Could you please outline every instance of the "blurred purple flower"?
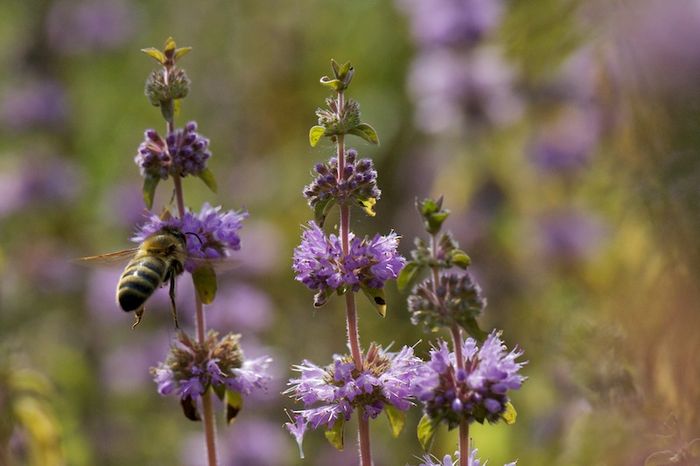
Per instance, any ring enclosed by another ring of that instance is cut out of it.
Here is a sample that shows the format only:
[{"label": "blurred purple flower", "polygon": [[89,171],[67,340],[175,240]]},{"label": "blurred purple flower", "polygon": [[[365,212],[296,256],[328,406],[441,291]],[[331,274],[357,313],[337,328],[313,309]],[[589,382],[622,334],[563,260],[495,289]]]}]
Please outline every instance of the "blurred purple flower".
[{"label": "blurred purple flower", "polygon": [[455,353],[449,351],[447,343],[443,341],[438,341],[438,347],[430,351],[431,359],[412,382],[414,396],[424,404],[426,414],[432,419],[438,422],[446,422],[450,429],[459,425],[460,420],[475,421],[482,423],[486,420],[493,423],[498,421],[506,410],[509,400],[507,391],[520,388],[525,378],[518,373],[525,363],[515,361],[524,353],[519,349],[508,351],[495,330],[486,339],[480,349],[474,339],[468,338],[464,341],[462,348],[465,370],[458,369]]},{"label": "blurred purple flower", "polygon": [[139,145],[138,152],[134,159],[140,170],[141,176],[162,179],[167,179],[168,175],[177,175],[183,177],[190,175],[198,176],[205,168],[207,160],[211,157],[211,153],[208,149],[209,140],[197,133],[197,122],[191,121],[182,129],[178,129],[171,133],[164,140],[155,129],[145,130],[145,140]]},{"label": "blurred purple flower", "polygon": [[246,333],[262,331],[269,327],[273,319],[273,304],[269,296],[261,290],[249,284],[237,282],[223,287],[217,292],[217,299],[207,307],[207,319],[212,327],[222,329],[229,329]]},{"label": "blurred purple flower", "polygon": [[[151,380],[149,373],[149,368],[156,364],[162,355],[162,349],[168,345],[169,338],[166,332],[159,332],[155,334],[150,334],[145,337],[132,339],[128,346],[117,346],[106,354],[101,370],[101,376],[104,382],[104,386],[108,387],[111,391],[124,394],[137,392],[143,389]],[[115,311],[114,315],[121,317],[123,316]]]},{"label": "blurred purple flower", "polygon": [[132,230],[143,220],[144,216],[147,212],[141,191],[141,185],[126,183],[113,186],[106,190],[101,203],[105,207],[101,210],[105,213],[104,220],[118,226]]},{"label": "blurred purple flower", "polygon": [[15,131],[34,129],[38,127],[60,127],[69,114],[69,106],[65,90],[58,82],[51,80],[29,80],[5,92],[0,107],[0,121],[5,128]]},{"label": "blurred purple flower", "polygon": [[502,0],[397,0],[398,7],[406,13],[409,19],[413,38],[419,46],[428,48],[436,46],[473,46],[499,24],[503,8]]},{"label": "blurred purple flower", "polygon": [[49,44],[60,52],[71,55],[109,50],[117,48],[126,43],[137,29],[137,18],[132,4],[126,0],[59,0],[53,2],[46,20],[46,26]]},{"label": "blurred purple flower", "polygon": [[80,193],[83,187],[81,172],[71,161],[62,158],[26,155],[20,166],[0,173],[0,217],[8,215],[17,211],[37,207],[42,204],[53,205],[74,201]]},{"label": "blurred purple flower", "polygon": [[598,112],[591,109],[587,111],[576,108],[569,108],[553,123],[545,127],[536,138],[530,149],[530,158],[537,168],[546,173],[571,174],[587,166],[594,153],[599,140],[600,124]]},{"label": "blurred purple flower", "polygon": [[382,288],[387,280],[396,278],[406,261],[397,251],[399,238],[394,231],[386,236],[376,235],[372,238],[359,239],[350,233],[348,255],[344,258],[339,238],[335,235],[326,236],[323,230],[312,221],[302,235],[302,243],[294,250],[293,265],[296,280],[301,282],[309,288],[327,294],[333,291],[347,289],[358,291],[362,285],[371,288]]},{"label": "blurred purple flower", "polygon": [[[244,211],[229,211],[221,212],[221,206],[213,207],[205,202],[199,214],[194,214],[188,209],[185,214],[184,218],[173,217],[167,220],[163,220],[155,214],[151,214],[133,237],[132,241],[139,243],[143,242],[146,238],[166,227],[175,228],[186,234],[190,233],[195,234],[187,237],[187,249],[190,257],[205,259],[217,259],[229,257],[231,251],[240,250],[240,238],[237,234],[242,227],[242,222],[249,215]],[[196,268],[196,264],[191,260],[187,260],[184,267],[191,272]]]},{"label": "blurred purple flower", "polygon": [[[289,456],[289,448],[286,437],[277,423],[258,418],[249,418],[242,422],[238,422],[219,432],[221,439],[218,445],[220,457],[219,461],[221,465],[252,466],[259,466],[282,465],[287,464],[286,460]],[[185,441],[183,451],[183,464],[187,466],[208,466],[206,453],[204,449],[205,443],[202,434],[197,434]]]},{"label": "blurred purple flower", "polygon": [[335,354],[331,365],[322,368],[306,360],[300,365],[293,368],[302,374],[299,379],[291,379],[289,383],[290,388],[285,392],[298,401],[301,401],[306,409],[295,411],[294,421],[284,424],[297,441],[303,459],[302,443],[305,432],[310,428],[316,429],[322,426],[329,429],[339,420],[349,420],[355,409],[362,406],[365,418],[376,418],[388,404],[400,410],[407,410],[411,405],[411,382],[422,362],[414,356],[412,347],[403,347],[401,351],[396,353],[387,352],[373,342],[365,355],[362,372],[357,370],[350,356]]},{"label": "blurred purple flower", "polygon": [[591,257],[600,246],[607,233],[607,229],[603,221],[592,213],[573,209],[555,211],[542,216],[537,223],[539,247],[546,257],[565,263],[577,262]]},{"label": "blurred purple flower", "polygon": [[513,90],[513,73],[502,57],[498,49],[494,47],[483,47],[469,54],[443,49],[432,50],[419,54],[412,65],[408,80],[408,90],[416,106],[416,126],[429,133],[437,133],[462,130],[466,124],[481,123],[500,126],[512,123],[522,115],[522,102]]}]

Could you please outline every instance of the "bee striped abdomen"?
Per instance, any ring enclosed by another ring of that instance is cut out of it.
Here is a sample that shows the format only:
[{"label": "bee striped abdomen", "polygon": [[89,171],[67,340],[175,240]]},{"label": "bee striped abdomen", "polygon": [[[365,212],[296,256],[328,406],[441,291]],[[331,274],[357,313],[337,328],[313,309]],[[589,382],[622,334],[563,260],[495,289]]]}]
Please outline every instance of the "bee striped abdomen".
[{"label": "bee striped abdomen", "polygon": [[167,270],[167,264],[161,257],[144,255],[145,256],[138,256],[131,260],[125,269],[120,279],[117,294],[117,299],[121,308],[125,311],[134,311],[140,308],[161,284],[164,281]]}]

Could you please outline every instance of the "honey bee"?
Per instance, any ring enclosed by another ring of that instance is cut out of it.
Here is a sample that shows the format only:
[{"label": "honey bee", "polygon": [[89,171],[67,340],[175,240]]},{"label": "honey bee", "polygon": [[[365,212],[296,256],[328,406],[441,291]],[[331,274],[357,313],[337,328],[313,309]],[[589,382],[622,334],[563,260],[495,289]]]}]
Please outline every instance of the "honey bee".
[{"label": "honey bee", "polygon": [[[146,302],[158,288],[168,283],[172,315],[176,328],[179,328],[175,298],[175,279],[184,272],[184,265],[187,258],[187,242],[185,234],[177,229],[169,227],[165,227],[148,237],[137,247],[116,252],[94,256],[84,257],[78,260],[84,262],[103,263],[130,258],[118,282],[116,294],[117,304],[126,312],[135,311],[135,321],[132,327],[136,327],[141,322]],[[187,233],[196,236],[194,233]]]}]

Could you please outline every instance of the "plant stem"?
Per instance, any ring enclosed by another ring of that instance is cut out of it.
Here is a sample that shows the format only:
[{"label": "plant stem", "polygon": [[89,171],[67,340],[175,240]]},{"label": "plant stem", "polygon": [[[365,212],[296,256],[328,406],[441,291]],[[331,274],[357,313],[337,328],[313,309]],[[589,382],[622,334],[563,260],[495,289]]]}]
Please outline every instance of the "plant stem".
[{"label": "plant stem", "polygon": [[[216,440],[216,428],[210,391],[206,391],[202,396],[203,419],[205,435],[205,439],[208,461],[208,466],[218,466]],[[195,314],[197,341],[203,345],[206,335],[206,324],[203,309],[203,305],[195,291]],[[174,174],[173,179],[179,217],[184,218],[185,212],[184,197],[181,180],[179,174]],[[166,121],[168,134],[171,134],[174,130],[174,120],[170,119]],[[167,83],[168,71],[166,67],[165,78]]]},{"label": "plant stem", "polygon": [[[345,293],[346,303],[346,318],[348,342],[353,360],[358,371],[363,371],[363,359],[360,344],[356,309],[353,290],[349,290]],[[358,411],[358,438],[360,453],[360,466],[372,466],[372,459],[370,446],[369,425],[369,420],[364,418],[364,411],[361,407]],[[340,209],[340,236],[343,255],[347,256],[349,252],[350,218],[349,205],[341,204]],[[344,178],[345,160],[345,154],[344,135],[338,135],[336,138],[338,166],[337,178],[339,182]],[[337,98],[338,118],[342,118],[345,104],[343,92],[338,92]]]}]

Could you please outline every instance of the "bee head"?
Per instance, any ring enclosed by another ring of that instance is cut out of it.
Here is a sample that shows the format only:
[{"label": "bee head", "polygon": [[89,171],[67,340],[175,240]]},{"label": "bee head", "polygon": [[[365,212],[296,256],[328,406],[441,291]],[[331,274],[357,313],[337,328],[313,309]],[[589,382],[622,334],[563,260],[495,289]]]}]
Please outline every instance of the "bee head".
[{"label": "bee head", "polygon": [[186,238],[184,233],[183,235],[183,232],[176,228],[166,226],[161,229],[162,232],[166,234],[170,235],[174,237],[184,245],[182,246],[186,245]]}]

